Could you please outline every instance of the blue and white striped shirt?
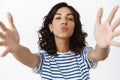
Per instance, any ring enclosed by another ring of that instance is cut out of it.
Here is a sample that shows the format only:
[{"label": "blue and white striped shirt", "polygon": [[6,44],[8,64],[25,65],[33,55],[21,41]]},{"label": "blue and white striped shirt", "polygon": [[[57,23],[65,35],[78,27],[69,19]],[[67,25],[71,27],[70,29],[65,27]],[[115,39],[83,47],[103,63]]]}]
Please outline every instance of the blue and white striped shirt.
[{"label": "blue and white striped shirt", "polygon": [[64,53],[57,52],[58,55],[56,56],[51,56],[46,52],[42,50],[40,50],[38,54],[41,60],[40,65],[38,69],[34,69],[35,72],[41,75],[42,79],[45,80],[59,80],[57,79],[62,80],[90,80],[89,71],[91,68],[95,67],[97,63],[90,63],[88,60],[87,55],[88,51],[92,50],[94,48],[86,46],[79,55],[76,55],[72,52],[71,51]]}]

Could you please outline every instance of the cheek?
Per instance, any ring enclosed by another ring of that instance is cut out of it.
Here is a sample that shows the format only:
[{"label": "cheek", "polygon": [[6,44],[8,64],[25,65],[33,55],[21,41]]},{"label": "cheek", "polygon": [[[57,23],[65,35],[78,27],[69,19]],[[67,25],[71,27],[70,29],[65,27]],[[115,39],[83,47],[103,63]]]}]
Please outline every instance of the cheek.
[{"label": "cheek", "polygon": [[74,32],[75,24],[73,23],[68,25],[70,25],[70,28],[69,28],[71,32]]},{"label": "cheek", "polygon": [[69,32],[72,34],[70,35],[72,35],[74,31],[74,27],[70,28]]},{"label": "cheek", "polygon": [[74,21],[73,23],[69,24],[70,25],[70,29],[73,33],[75,26]]},{"label": "cheek", "polygon": [[60,30],[58,27],[54,27],[53,29],[53,33],[56,34],[57,34],[61,31]]}]

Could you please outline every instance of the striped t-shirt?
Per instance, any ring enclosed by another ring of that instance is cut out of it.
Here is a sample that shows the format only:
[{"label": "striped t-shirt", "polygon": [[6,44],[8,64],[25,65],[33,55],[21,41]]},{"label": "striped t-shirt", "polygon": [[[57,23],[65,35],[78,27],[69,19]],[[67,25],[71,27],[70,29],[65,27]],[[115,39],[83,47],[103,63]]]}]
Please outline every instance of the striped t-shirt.
[{"label": "striped t-shirt", "polygon": [[44,50],[40,50],[38,54],[37,54],[40,58],[41,60],[39,68],[33,70],[37,73],[40,74],[41,78],[42,76],[42,80],[90,80],[89,71],[91,68],[95,67],[97,63],[90,63],[88,60],[87,55],[88,51],[92,50],[94,48],[86,46],[79,55],[76,55],[72,52],[71,51],[64,53],[57,52],[58,55],[56,56],[51,56],[46,52]]}]

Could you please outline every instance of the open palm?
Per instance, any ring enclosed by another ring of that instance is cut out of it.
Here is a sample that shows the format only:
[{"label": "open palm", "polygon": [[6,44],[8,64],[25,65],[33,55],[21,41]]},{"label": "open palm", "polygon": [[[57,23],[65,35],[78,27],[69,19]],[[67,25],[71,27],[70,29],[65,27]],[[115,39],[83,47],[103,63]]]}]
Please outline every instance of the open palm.
[{"label": "open palm", "polygon": [[0,39],[2,39],[2,41],[0,41],[0,46],[2,46],[6,47],[6,49],[1,56],[5,56],[7,53],[12,52],[15,50],[15,45],[18,44],[19,44],[19,35],[14,24],[13,23],[13,19],[11,14],[9,13],[7,13],[7,17],[9,22],[10,29],[5,26],[1,21],[0,24],[0,30],[1,28],[2,32],[0,32]]},{"label": "open palm", "polygon": [[120,18],[116,20],[113,24],[111,23],[117,10],[118,10],[118,6],[115,6],[110,14],[107,19],[102,25],[101,22],[101,21],[103,10],[101,7],[98,11],[98,12],[96,21],[94,29],[94,34],[95,40],[96,40],[98,45],[102,48],[105,48],[111,45],[115,46],[119,46],[120,48],[120,43],[113,41],[113,38],[120,35],[120,31],[115,32],[116,26],[117,28],[120,24]]}]

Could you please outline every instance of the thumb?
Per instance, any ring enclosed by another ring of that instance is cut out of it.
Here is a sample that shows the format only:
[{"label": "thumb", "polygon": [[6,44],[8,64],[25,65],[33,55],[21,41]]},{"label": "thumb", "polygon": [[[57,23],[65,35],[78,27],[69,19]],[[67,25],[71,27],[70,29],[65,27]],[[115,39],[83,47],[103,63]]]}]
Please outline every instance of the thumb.
[{"label": "thumb", "polygon": [[7,48],[0,56],[1,57],[2,57],[6,56],[9,52],[9,50]]},{"label": "thumb", "polygon": [[101,24],[101,20],[103,12],[103,8],[99,8],[98,12],[97,13],[96,23],[99,24]]},{"label": "thumb", "polygon": [[9,24],[11,29],[14,29],[15,27],[13,22],[13,18],[11,14],[12,13],[7,12],[7,16]]}]

